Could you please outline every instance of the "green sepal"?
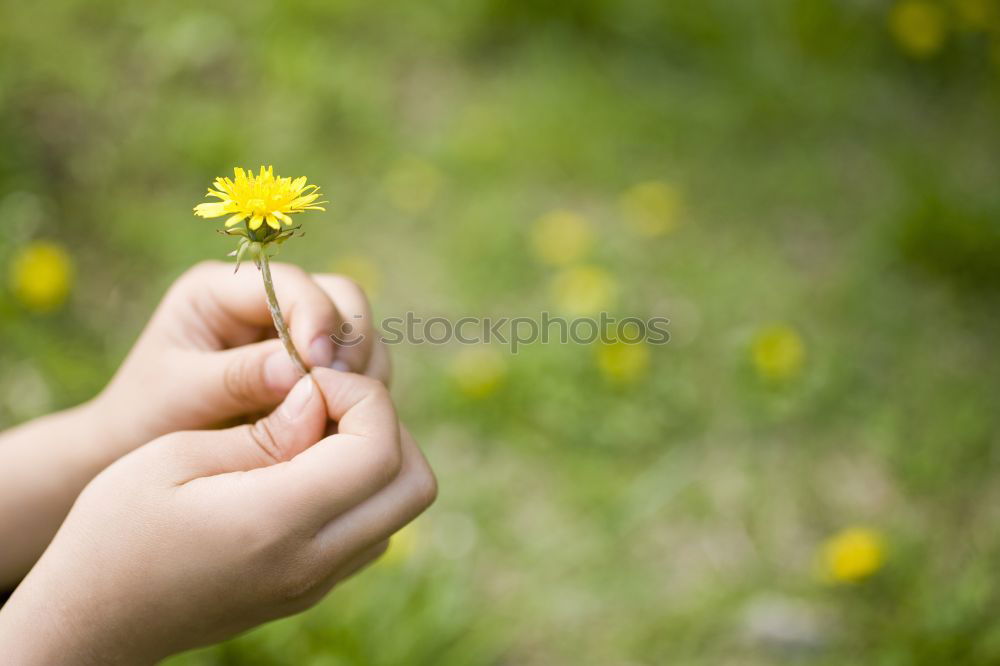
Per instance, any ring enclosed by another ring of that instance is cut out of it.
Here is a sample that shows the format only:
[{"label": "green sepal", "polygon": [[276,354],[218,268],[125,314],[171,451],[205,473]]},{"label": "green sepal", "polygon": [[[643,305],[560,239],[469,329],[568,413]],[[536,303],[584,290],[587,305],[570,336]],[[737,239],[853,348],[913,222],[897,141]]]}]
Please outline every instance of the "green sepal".
[{"label": "green sepal", "polygon": [[238,271],[241,263],[247,253],[250,243],[245,237],[240,243],[239,248],[230,254],[236,256],[236,264],[234,270],[234,274]]}]

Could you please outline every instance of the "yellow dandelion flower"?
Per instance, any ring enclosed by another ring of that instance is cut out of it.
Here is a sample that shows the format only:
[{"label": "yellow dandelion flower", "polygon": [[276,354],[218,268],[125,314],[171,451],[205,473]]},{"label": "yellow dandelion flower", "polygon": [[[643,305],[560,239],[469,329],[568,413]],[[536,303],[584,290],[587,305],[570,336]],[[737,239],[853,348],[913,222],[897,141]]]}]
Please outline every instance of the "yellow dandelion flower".
[{"label": "yellow dandelion flower", "polygon": [[776,324],[760,329],[754,337],[751,346],[751,357],[755,370],[762,379],[773,382],[784,382],[794,379],[800,374],[805,362],[805,346],[801,337],[795,329],[783,324]]},{"label": "yellow dandelion flower", "polygon": [[535,253],[542,262],[552,265],[561,266],[567,265],[583,258],[593,243],[593,235],[587,220],[577,213],[565,210],[554,210],[537,219],[532,235],[532,242]]},{"label": "yellow dandelion flower", "polygon": [[639,235],[653,237],[666,234],[674,230],[678,224],[681,207],[680,193],[672,186],[661,181],[649,181],[635,185],[622,194],[619,205],[626,224]]},{"label": "yellow dandelion flower", "polygon": [[502,383],[507,373],[507,364],[505,358],[497,349],[487,346],[463,347],[452,360],[450,374],[462,393],[472,398],[483,398],[495,392]]},{"label": "yellow dandelion flower", "polygon": [[830,583],[855,583],[873,574],[883,566],[885,559],[885,548],[883,536],[875,530],[859,527],[853,527],[842,531],[832,536],[822,545],[819,555],[819,565],[821,576]]},{"label": "yellow dandelion flower", "polygon": [[591,265],[581,265],[565,269],[554,277],[551,286],[552,295],[556,306],[563,312],[580,316],[596,314],[611,307],[616,296],[618,288],[614,276],[602,268]]},{"label": "yellow dandelion flower", "polygon": [[56,244],[48,242],[34,242],[21,249],[15,256],[11,264],[9,277],[12,290],[17,299],[28,309],[38,312],[45,312],[57,309],[64,303],[69,294],[72,285],[73,269],[72,260],[64,248]]},{"label": "yellow dandelion flower", "polygon": [[914,58],[929,58],[941,50],[947,37],[947,17],[942,7],[928,0],[904,0],[895,5],[890,12],[888,19],[888,26],[891,34],[903,51]]},{"label": "yellow dandelion flower", "polygon": [[622,385],[635,383],[647,374],[650,363],[650,352],[648,346],[644,343],[629,344],[619,341],[603,344],[597,346],[597,363],[602,375],[612,383]]},{"label": "yellow dandelion flower", "polygon": [[236,167],[233,179],[221,177],[214,181],[215,189],[209,188],[207,195],[220,200],[198,204],[194,209],[196,215],[205,218],[214,218],[229,215],[225,223],[225,234],[240,237],[238,248],[229,255],[236,257],[236,271],[246,255],[251,257],[261,274],[269,309],[278,335],[291,359],[302,374],[308,374],[308,368],[292,341],[278,302],[270,269],[269,258],[275,247],[293,236],[297,227],[282,229],[282,225],[293,227],[290,215],[310,210],[322,210],[319,186],[307,184],[307,177],[292,178],[275,176],[271,166],[261,166],[259,175]]},{"label": "yellow dandelion flower", "polygon": [[266,223],[272,230],[280,230],[282,223],[290,227],[293,223],[289,215],[309,210],[326,210],[320,206],[325,201],[318,201],[320,194],[318,186],[307,184],[307,177],[292,178],[275,176],[272,167],[261,166],[259,174],[236,167],[233,179],[221,177],[214,181],[214,190],[210,187],[206,195],[220,200],[198,204],[194,209],[195,214],[204,218],[213,218],[229,215],[224,225],[228,228],[246,221],[249,229],[254,232]]},{"label": "yellow dandelion flower", "polygon": [[393,206],[404,213],[415,214],[425,210],[431,206],[439,194],[443,181],[440,171],[430,163],[414,157],[404,157],[394,164],[387,175],[384,186],[387,195]]}]

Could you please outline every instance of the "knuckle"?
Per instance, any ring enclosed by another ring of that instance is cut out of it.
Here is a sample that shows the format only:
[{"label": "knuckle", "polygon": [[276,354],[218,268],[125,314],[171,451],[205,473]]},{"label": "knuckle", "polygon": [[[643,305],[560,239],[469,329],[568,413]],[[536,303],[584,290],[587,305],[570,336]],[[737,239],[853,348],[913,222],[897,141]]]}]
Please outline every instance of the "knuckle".
[{"label": "knuckle", "polygon": [[391,395],[386,385],[374,378],[363,375],[359,375],[357,380],[364,393],[369,395],[371,400],[378,402],[391,402]]},{"label": "knuckle", "polygon": [[361,284],[346,275],[338,274],[319,274],[315,276],[319,283],[324,285],[338,303],[338,305],[351,305],[357,309],[357,313],[367,319],[370,312],[370,303],[364,288]]},{"label": "knuckle", "polygon": [[348,381],[341,380],[340,387],[345,393],[345,397],[353,406],[365,401],[369,401],[381,404],[386,403],[392,404],[391,395],[387,387],[375,378],[359,374],[352,374]]},{"label": "knuckle", "polygon": [[183,272],[172,284],[168,290],[166,295],[168,299],[182,299],[187,300],[191,294],[197,294],[201,292],[205,283],[211,279],[212,275],[218,273],[222,262],[211,260],[203,260]]},{"label": "knuckle", "polygon": [[272,465],[283,461],[285,458],[279,441],[272,431],[266,418],[259,420],[251,425],[247,425],[247,434],[257,449],[263,461],[267,465]]},{"label": "knuckle", "polygon": [[306,607],[311,605],[312,591],[319,586],[322,581],[322,577],[318,571],[318,567],[306,557],[298,556],[286,565],[275,586],[274,595],[279,602],[296,605],[304,602]]},{"label": "knuckle", "polygon": [[354,292],[366,300],[364,289],[357,281],[343,274],[321,274],[319,277],[342,290]]},{"label": "knuckle", "polygon": [[363,376],[368,389],[372,395],[372,399],[381,402],[391,402],[391,396],[389,390],[386,385],[374,378]]},{"label": "knuckle", "polygon": [[366,312],[369,305],[369,301],[364,288],[360,283],[346,276],[339,275],[335,277],[341,284],[343,290],[352,292],[360,305]]},{"label": "knuckle", "polygon": [[429,507],[437,499],[438,493],[438,485],[436,477],[432,471],[427,465],[423,465],[419,471],[415,476],[413,490],[414,501],[421,511]]},{"label": "knuckle", "polygon": [[371,552],[371,559],[374,560],[379,558],[383,556],[388,550],[390,546],[390,539],[386,539],[382,541],[373,548]]},{"label": "knuckle", "polygon": [[382,487],[386,486],[399,476],[402,466],[402,456],[399,447],[390,442],[380,443],[380,445],[371,453],[370,464],[370,470],[371,476],[377,479]]},{"label": "knuckle", "polygon": [[218,272],[223,263],[215,260],[201,260],[183,273],[177,282],[185,286],[189,286],[201,283],[211,275]]}]

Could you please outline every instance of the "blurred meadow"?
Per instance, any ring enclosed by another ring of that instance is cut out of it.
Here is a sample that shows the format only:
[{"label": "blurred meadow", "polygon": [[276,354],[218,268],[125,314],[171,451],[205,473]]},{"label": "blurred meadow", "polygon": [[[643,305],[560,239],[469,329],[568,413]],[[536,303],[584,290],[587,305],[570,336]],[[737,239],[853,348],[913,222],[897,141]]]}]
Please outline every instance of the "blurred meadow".
[{"label": "blurred meadow", "polygon": [[0,6],[0,424],[7,426],[94,396],[117,367],[167,285],[198,260],[223,258],[234,244],[190,212],[213,177],[264,164],[322,185],[329,211],[303,217],[306,237],[283,246],[279,259],[352,276],[368,289],[378,316],[537,316],[541,312],[670,318],[669,345],[527,345],[515,355],[503,346],[415,345],[394,347],[399,408],[439,474],[438,504],[396,538],[386,558],[305,614],[263,627],[228,643],[174,658],[169,665],[515,665],[1000,664],[1000,20],[1000,0],[699,0],[472,0],[425,3],[300,0],[237,3],[52,1]]}]

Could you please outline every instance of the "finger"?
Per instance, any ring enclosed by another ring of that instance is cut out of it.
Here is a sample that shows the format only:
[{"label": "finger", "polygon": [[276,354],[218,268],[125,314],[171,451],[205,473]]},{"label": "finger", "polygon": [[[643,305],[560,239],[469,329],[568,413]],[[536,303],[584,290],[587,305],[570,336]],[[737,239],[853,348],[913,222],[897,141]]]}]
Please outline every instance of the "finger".
[{"label": "finger", "polygon": [[294,517],[296,523],[304,529],[318,529],[331,519],[388,485],[399,473],[401,462],[398,419],[387,390],[380,382],[361,375],[317,368],[312,371],[330,419],[337,422],[337,433],[324,438],[282,465],[254,470],[245,475],[244,492],[248,493],[247,502],[257,505],[266,502],[267,510]]},{"label": "finger", "polygon": [[326,554],[326,565],[334,569],[342,559],[345,543],[355,548],[364,548],[385,540],[419,515],[437,498],[437,485],[434,475],[412,437],[405,429],[401,429],[403,463],[398,477],[389,485],[370,498],[349,510],[327,524],[316,534],[315,543],[321,552]]},{"label": "finger", "polygon": [[390,541],[386,539],[372,546],[365,547],[359,552],[351,556],[317,586],[313,592],[314,596],[320,598],[324,597],[334,586],[358,573],[384,555],[390,546]]},{"label": "finger", "polygon": [[342,581],[354,575],[371,564],[387,552],[391,541],[387,539],[372,546],[367,547],[359,554],[353,557],[325,582],[327,591],[333,586]]},{"label": "finger", "polygon": [[[220,262],[203,262],[189,271],[178,280],[156,315],[159,320],[169,318],[168,326],[182,326],[187,331],[200,331],[204,333],[206,349],[222,349],[240,345],[259,339],[261,329],[269,330],[273,325],[260,273],[250,264],[233,275],[232,264]],[[308,365],[326,367],[332,362],[334,348],[329,333],[340,328],[339,314],[326,292],[302,269],[289,264],[271,263],[271,273],[278,302],[294,343]]]},{"label": "finger", "polygon": [[336,570],[329,572],[322,569],[316,573],[320,580],[316,583],[301,597],[293,600],[289,612],[294,613],[313,606],[329,593],[334,586],[357,573],[374,562],[386,552],[390,542],[386,540],[375,545],[348,553],[344,554],[344,561]]},{"label": "finger", "polygon": [[327,294],[338,310],[340,321],[339,328],[330,329],[336,343],[335,357],[337,361],[344,361],[346,368],[338,365],[338,369],[347,369],[359,373],[365,373],[371,358],[376,338],[372,312],[369,302],[360,286],[346,277],[329,274],[315,274],[311,277]]},{"label": "finger", "polygon": [[379,339],[374,345],[371,357],[368,365],[364,372],[364,374],[380,381],[388,387],[391,383],[392,367],[391,358],[387,345]]},{"label": "finger", "polygon": [[310,374],[300,379],[283,402],[272,413],[252,424],[216,431],[198,431],[177,433],[157,441],[158,445],[170,449],[170,457],[178,463],[172,480],[179,485],[199,478],[210,477],[233,472],[243,472],[288,461],[323,437],[328,422],[325,402]]},{"label": "finger", "polygon": [[[217,352],[189,352],[190,359],[185,368],[185,381],[200,388],[196,402],[188,411],[205,412],[205,419],[199,422],[214,423],[238,416],[270,410],[283,400],[302,375],[279,340],[271,339]],[[185,401],[185,396],[179,396],[178,400]]]}]

